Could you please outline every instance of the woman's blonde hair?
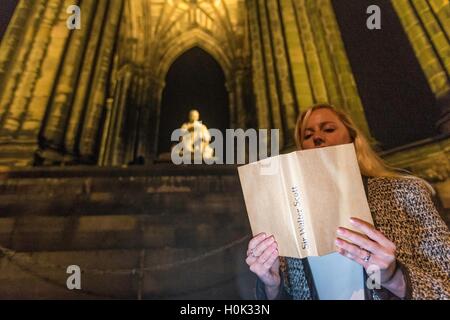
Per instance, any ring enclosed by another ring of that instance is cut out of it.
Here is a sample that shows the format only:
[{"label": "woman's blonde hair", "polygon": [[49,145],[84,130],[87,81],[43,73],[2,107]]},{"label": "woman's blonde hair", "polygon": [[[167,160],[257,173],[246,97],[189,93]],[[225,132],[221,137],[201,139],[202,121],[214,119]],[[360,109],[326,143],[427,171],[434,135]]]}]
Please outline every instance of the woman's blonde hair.
[{"label": "woman's blonde hair", "polygon": [[400,177],[418,179],[424,182],[433,195],[434,194],[434,190],[431,185],[427,182],[410,174],[405,170],[392,167],[388,165],[378,156],[362,133],[356,126],[353,121],[348,115],[329,104],[324,103],[315,105],[304,111],[298,118],[295,131],[295,139],[298,149],[301,150],[303,144],[306,125],[312,113],[317,110],[322,109],[327,109],[335,113],[347,129],[354,145],[359,166],[362,175],[369,177]]}]

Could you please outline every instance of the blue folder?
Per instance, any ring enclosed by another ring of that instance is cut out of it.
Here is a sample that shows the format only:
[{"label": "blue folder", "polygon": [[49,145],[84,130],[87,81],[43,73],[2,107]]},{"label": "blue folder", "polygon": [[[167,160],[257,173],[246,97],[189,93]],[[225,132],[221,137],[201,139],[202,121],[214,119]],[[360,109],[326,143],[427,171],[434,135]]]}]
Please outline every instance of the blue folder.
[{"label": "blue folder", "polygon": [[334,253],[320,257],[307,257],[309,263],[317,292],[320,300],[364,300],[364,271],[362,266],[338,253]]}]

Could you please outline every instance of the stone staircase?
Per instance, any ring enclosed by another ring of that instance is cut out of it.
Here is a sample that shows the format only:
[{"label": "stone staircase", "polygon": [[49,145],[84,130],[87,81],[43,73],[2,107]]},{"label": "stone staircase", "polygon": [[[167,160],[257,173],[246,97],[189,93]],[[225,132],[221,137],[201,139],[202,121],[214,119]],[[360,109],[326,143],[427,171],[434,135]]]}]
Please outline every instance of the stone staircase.
[{"label": "stone staircase", "polygon": [[[150,167],[104,168],[80,167],[40,168],[5,170],[0,171],[0,244],[4,250],[0,262],[0,298],[51,299],[253,299],[254,277],[245,265],[245,250],[251,233],[235,166],[173,166],[169,164],[158,164]],[[69,290],[65,283],[70,275],[65,272],[69,265],[79,265],[82,271],[81,290]]]}]

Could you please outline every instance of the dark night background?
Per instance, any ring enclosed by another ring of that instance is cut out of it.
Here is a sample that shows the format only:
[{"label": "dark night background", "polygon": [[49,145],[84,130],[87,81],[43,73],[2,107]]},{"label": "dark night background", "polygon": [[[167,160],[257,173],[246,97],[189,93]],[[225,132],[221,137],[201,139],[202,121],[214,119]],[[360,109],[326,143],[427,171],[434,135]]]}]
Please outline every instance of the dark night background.
[{"label": "dark night background", "polygon": [[[437,135],[435,125],[439,113],[434,96],[429,87],[418,61],[389,0],[333,0],[333,4],[355,78],[372,134],[380,143],[380,147],[385,150]],[[226,129],[230,119],[227,112],[228,100],[224,85],[224,75],[219,65],[209,54],[198,48],[194,48],[181,56],[172,66],[166,80],[167,85],[164,91],[161,119],[160,152],[168,151],[170,147],[170,133],[187,120],[189,110],[193,107],[199,108],[202,119],[209,128]],[[8,22],[18,0],[0,0],[0,40],[3,36]],[[380,6],[382,15],[382,30],[369,30],[365,27],[368,16],[366,12],[367,7],[374,4]]]},{"label": "dark night background", "polygon": [[[357,84],[372,134],[380,143],[381,149],[388,149],[437,135],[437,131],[435,127],[439,114],[435,99],[417,59],[399,20],[389,0],[333,0],[333,4],[351,65]],[[373,4],[378,5],[381,9],[382,30],[370,30],[366,28],[366,21],[369,16],[366,12],[367,8]]]},{"label": "dark night background", "polygon": [[18,0],[0,0],[0,40],[2,39],[8,23],[18,2]]}]

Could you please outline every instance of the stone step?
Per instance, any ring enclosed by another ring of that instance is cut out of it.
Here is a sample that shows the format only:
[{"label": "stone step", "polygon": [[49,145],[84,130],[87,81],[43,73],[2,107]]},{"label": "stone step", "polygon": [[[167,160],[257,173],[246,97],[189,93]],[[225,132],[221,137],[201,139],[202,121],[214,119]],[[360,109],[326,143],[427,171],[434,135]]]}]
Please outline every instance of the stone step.
[{"label": "stone step", "polygon": [[53,215],[57,216],[84,215],[93,215],[129,214],[132,215],[145,214],[152,215],[162,213],[171,213],[182,214],[190,212],[195,213],[204,211],[213,213],[245,210],[245,204],[241,195],[223,194],[206,194],[202,196],[195,197],[187,195],[176,195],[172,194],[162,195],[147,195],[144,197],[127,193],[118,194],[111,193],[107,194],[94,194],[87,199],[68,196],[55,197],[43,199],[32,195],[10,196],[0,196],[0,217],[8,217],[15,216],[19,213],[29,215]]},{"label": "stone step", "polygon": [[[76,299],[109,298],[134,299],[138,297],[150,299],[236,299],[253,297],[254,276],[249,272],[244,260],[250,229],[237,173],[236,167],[177,167],[164,165],[146,168],[40,168],[0,171],[0,245],[17,252],[16,257],[32,254],[32,261],[25,266],[13,265],[5,256],[0,261],[0,299]],[[69,291],[65,286],[67,275],[63,267],[56,270],[47,264],[62,266],[77,264],[84,269],[138,269],[142,266],[160,266],[149,271],[141,279],[138,272],[131,274],[93,274],[87,271],[83,276],[82,292]],[[244,241],[227,249],[214,251],[234,242],[247,236]]]},{"label": "stone step", "polygon": [[[106,171],[101,171],[103,176],[85,177],[76,176],[67,178],[66,168],[59,170],[59,177],[56,170],[37,174],[22,177],[18,171],[11,177],[0,179],[0,217],[16,216],[18,212],[29,215],[47,215],[51,213],[56,215],[123,214],[155,214],[163,212],[172,212],[176,213],[206,211],[211,212],[223,210],[228,211],[238,207],[241,211],[244,207],[244,202],[238,178],[233,170],[227,175],[212,175],[213,170],[207,174],[196,176],[179,175],[175,176],[131,176],[137,172],[123,171],[119,174],[108,176]],[[51,177],[43,177],[44,173],[51,174]],[[84,170],[79,176],[85,174]]]},{"label": "stone step", "polygon": [[125,248],[154,248],[167,246],[184,248],[195,247],[200,248],[214,246],[234,237],[250,234],[250,227],[245,213],[241,211],[240,216],[227,213],[214,214],[202,213],[195,215],[185,215],[161,214],[153,216],[144,215],[90,216],[80,216],[60,217],[42,216],[10,218],[0,218],[0,244],[20,251],[83,250]]},{"label": "stone step", "polygon": [[[42,196],[55,197],[65,193],[82,196],[94,193],[107,193],[121,191],[125,190],[134,193],[143,194],[176,193],[197,193],[201,194],[205,192],[240,192],[239,181],[236,176],[208,176],[190,177],[179,176],[167,177],[163,176],[161,177],[125,177],[87,178],[56,178],[16,179],[0,180],[0,195],[15,195],[19,192],[26,194],[37,194]],[[46,193],[41,194],[42,190]]]}]

